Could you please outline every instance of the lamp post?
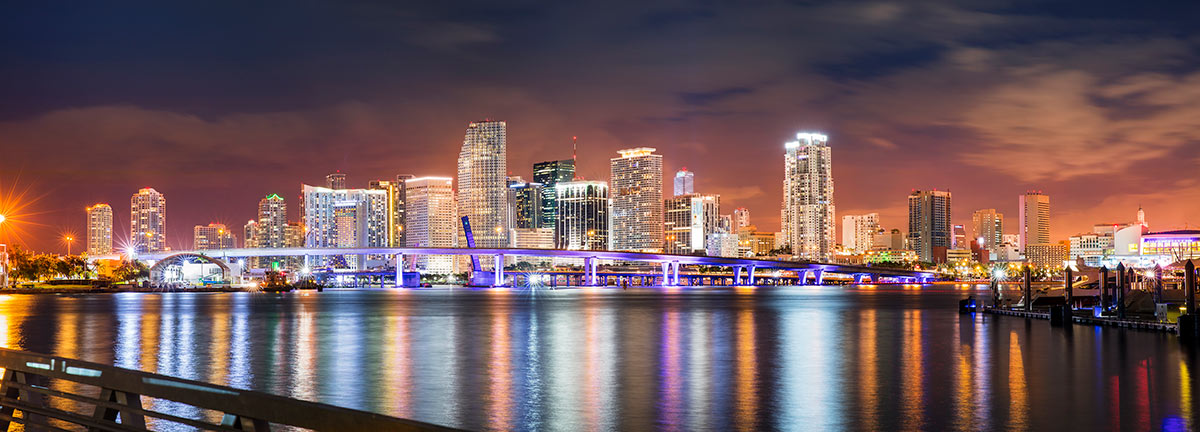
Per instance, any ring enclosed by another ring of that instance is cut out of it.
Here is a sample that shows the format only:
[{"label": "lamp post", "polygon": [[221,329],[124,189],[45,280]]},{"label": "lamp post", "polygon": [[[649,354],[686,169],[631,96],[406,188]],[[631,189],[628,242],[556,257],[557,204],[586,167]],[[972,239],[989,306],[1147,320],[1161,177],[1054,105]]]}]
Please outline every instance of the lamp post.
[{"label": "lamp post", "polygon": [[64,237],[64,240],[67,244],[68,251],[67,256],[71,256],[71,248],[73,240],[74,240],[73,237],[68,235]]}]

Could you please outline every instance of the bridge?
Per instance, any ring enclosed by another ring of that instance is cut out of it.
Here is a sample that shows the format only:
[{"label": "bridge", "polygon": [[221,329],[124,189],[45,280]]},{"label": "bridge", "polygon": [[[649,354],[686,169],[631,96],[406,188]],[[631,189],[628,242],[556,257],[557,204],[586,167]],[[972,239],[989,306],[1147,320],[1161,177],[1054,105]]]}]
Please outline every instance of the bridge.
[{"label": "bridge", "polygon": [[581,259],[584,263],[583,285],[598,285],[599,276],[598,265],[601,260],[630,262],[661,266],[661,271],[654,274],[663,285],[680,285],[679,265],[698,265],[730,268],[734,274],[733,284],[756,285],[758,270],[775,270],[795,272],[801,281],[807,281],[811,275],[818,285],[825,274],[832,273],[853,276],[856,282],[875,282],[883,278],[890,278],[894,281],[920,283],[932,280],[937,276],[932,272],[868,266],[758,259],[597,250],[523,249],[511,248],[440,248],[418,247],[302,248],[242,248],[211,250],[157,252],[139,254],[136,259],[153,263],[151,279],[160,280],[164,266],[179,258],[190,257],[215,264],[224,271],[225,280],[229,280],[227,263],[231,259],[255,257],[312,257],[342,255],[368,255],[390,257],[394,261],[396,281],[404,281],[405,260],[413,257],[439,255],[474,256],[494,256],[495,263],[492,273],[492,285],[501,286],[505,280],[504,257],[570,258]]}]

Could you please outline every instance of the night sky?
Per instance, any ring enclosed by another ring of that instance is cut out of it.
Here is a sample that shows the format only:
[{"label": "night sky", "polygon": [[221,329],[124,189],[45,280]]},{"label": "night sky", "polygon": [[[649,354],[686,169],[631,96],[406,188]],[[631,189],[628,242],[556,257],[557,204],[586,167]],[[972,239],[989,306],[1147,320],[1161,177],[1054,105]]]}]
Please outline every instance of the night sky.
[{"label": "night sky", "polygon": [[721,194],[723,213],[744,205],[761,229],[778,230],[784,142],[802,129],[827,132],[833,152],[838,217],[879,211],[884,227],[907,229],[906,197],[912,189],[951,189],[956,223],[969,224],[974,209],[998,207],[1015,233],[1017,196],[1029,189],[1051,194],[1054,241],[1088,229],[1094,223],[1130,221],[1142,205],[1153,231],[1199,225],[1200,64],[1200,2],[1058,2],[663,2],[425,2],[409,6],[390,2],[290,1],[273,4],[237,1],[71,2],[38,1],[0,7],[0,201],[12,201],[11,192],[27,192],[22,240],[36,249],[63,252],[61,233],[83,234],[85,206],[106,201],[115,208],[117,240],[128,235],[129,197],[141,187],[153,186],[168,197],[168,245],[190,249],[193,225],[218,221],[237,228],[254,215],[258,199],[272,192],[288,198],[290,218],[297,220],[300,183],[320,184],[328,171],[347,171],[352,188],[401,173],[452,176],[466,123],[487,118],[508,121],[508,162],[511,173],[529,178],[532,162],[571,157],[571,136],[579,136],[579,171],[585,178],[607,180],[609,160],[619,148],[651,146],[664,155],[667,177],[683,165],[696,173],[697,192]]}]

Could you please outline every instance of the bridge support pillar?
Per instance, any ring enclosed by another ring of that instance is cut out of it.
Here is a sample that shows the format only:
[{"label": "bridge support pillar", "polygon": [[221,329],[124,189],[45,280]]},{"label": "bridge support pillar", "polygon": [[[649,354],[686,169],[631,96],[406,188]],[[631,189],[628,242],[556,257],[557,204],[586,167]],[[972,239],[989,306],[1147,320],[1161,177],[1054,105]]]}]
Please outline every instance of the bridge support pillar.
[{"label": "bridge support pillar", "polygon": [[665,286],[670,285],[669,281],[670,279],[670,271],[671,263],[663,261],[662,264],[662,285]]},{"label": "bridge support pillar", "polygon": [[756,266],[752,265],[748,268],[749,281],[749,285],[756,285],[756,278],[755,276]]},{"label": "bridge support pillar", "polygon": [[808,277],[810,272],[809,270],[802,270],[796,272],[798,278],[797,285],[803,285],[807,284]]},{"label": "bridge support pillar", "polygon": [[395,287],[400,288],[404,287],[404,254],[395,254],[395,276],[396,280]]},{"label": "bridge support pillar", "polygon": [[671,285],[676,286],[680,284],[679,273],[679,263],[680,262],[676,261],[672,263],[672,281]]},{"label": "bridge support pillar", "polygon": [[504,286],[504,277],[505,279],[504,270],[504,257],[501,253],[495,256],[494,277],[493,286],[496,287]]},{"label": "bridge support pillar", "polygon": [[815,280],[814,284],[817,285],[822,285],[823,283],[824,270],[816,270],[815,273]]},{"label": "bridge support pillar", "polygon": [[597,265],[595,257],[589,257],[585,259],[585,284],[589,286],[593,286],[597,285]]},{"label": "bridge support pillar", "polygon": [[733,281],[733,285],[740,285],[742,280],[742,276],[743,268],[742,266],[739,266],[735,267],[735,273]]}]

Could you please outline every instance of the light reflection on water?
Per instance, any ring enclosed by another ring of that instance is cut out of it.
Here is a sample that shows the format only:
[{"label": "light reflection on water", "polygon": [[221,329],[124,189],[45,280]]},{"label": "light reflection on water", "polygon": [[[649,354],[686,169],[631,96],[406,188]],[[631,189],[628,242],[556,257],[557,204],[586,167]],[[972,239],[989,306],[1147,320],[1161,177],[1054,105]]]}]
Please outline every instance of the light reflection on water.
[{"label": "light reflection on water", "polygon": [[[957,300],[968,294],[960,290],[894,290],[872,286],[865,289],[791,287],[648,290],[363,290],[301,294],[199,293],[0,297],[0,346],[59,355],[297,397],[469,429],[508,430],[758,430],[769,429],[948,430],[1009,429],[1132,430],[1160,429],[1167,424],[1194,429],[1196,348],[1183,348],[1172,335],[1075,326],[1070,332],[1041,321],[957,314]],[[152,407],[190,416],[190,409],[156,401]]]}]

